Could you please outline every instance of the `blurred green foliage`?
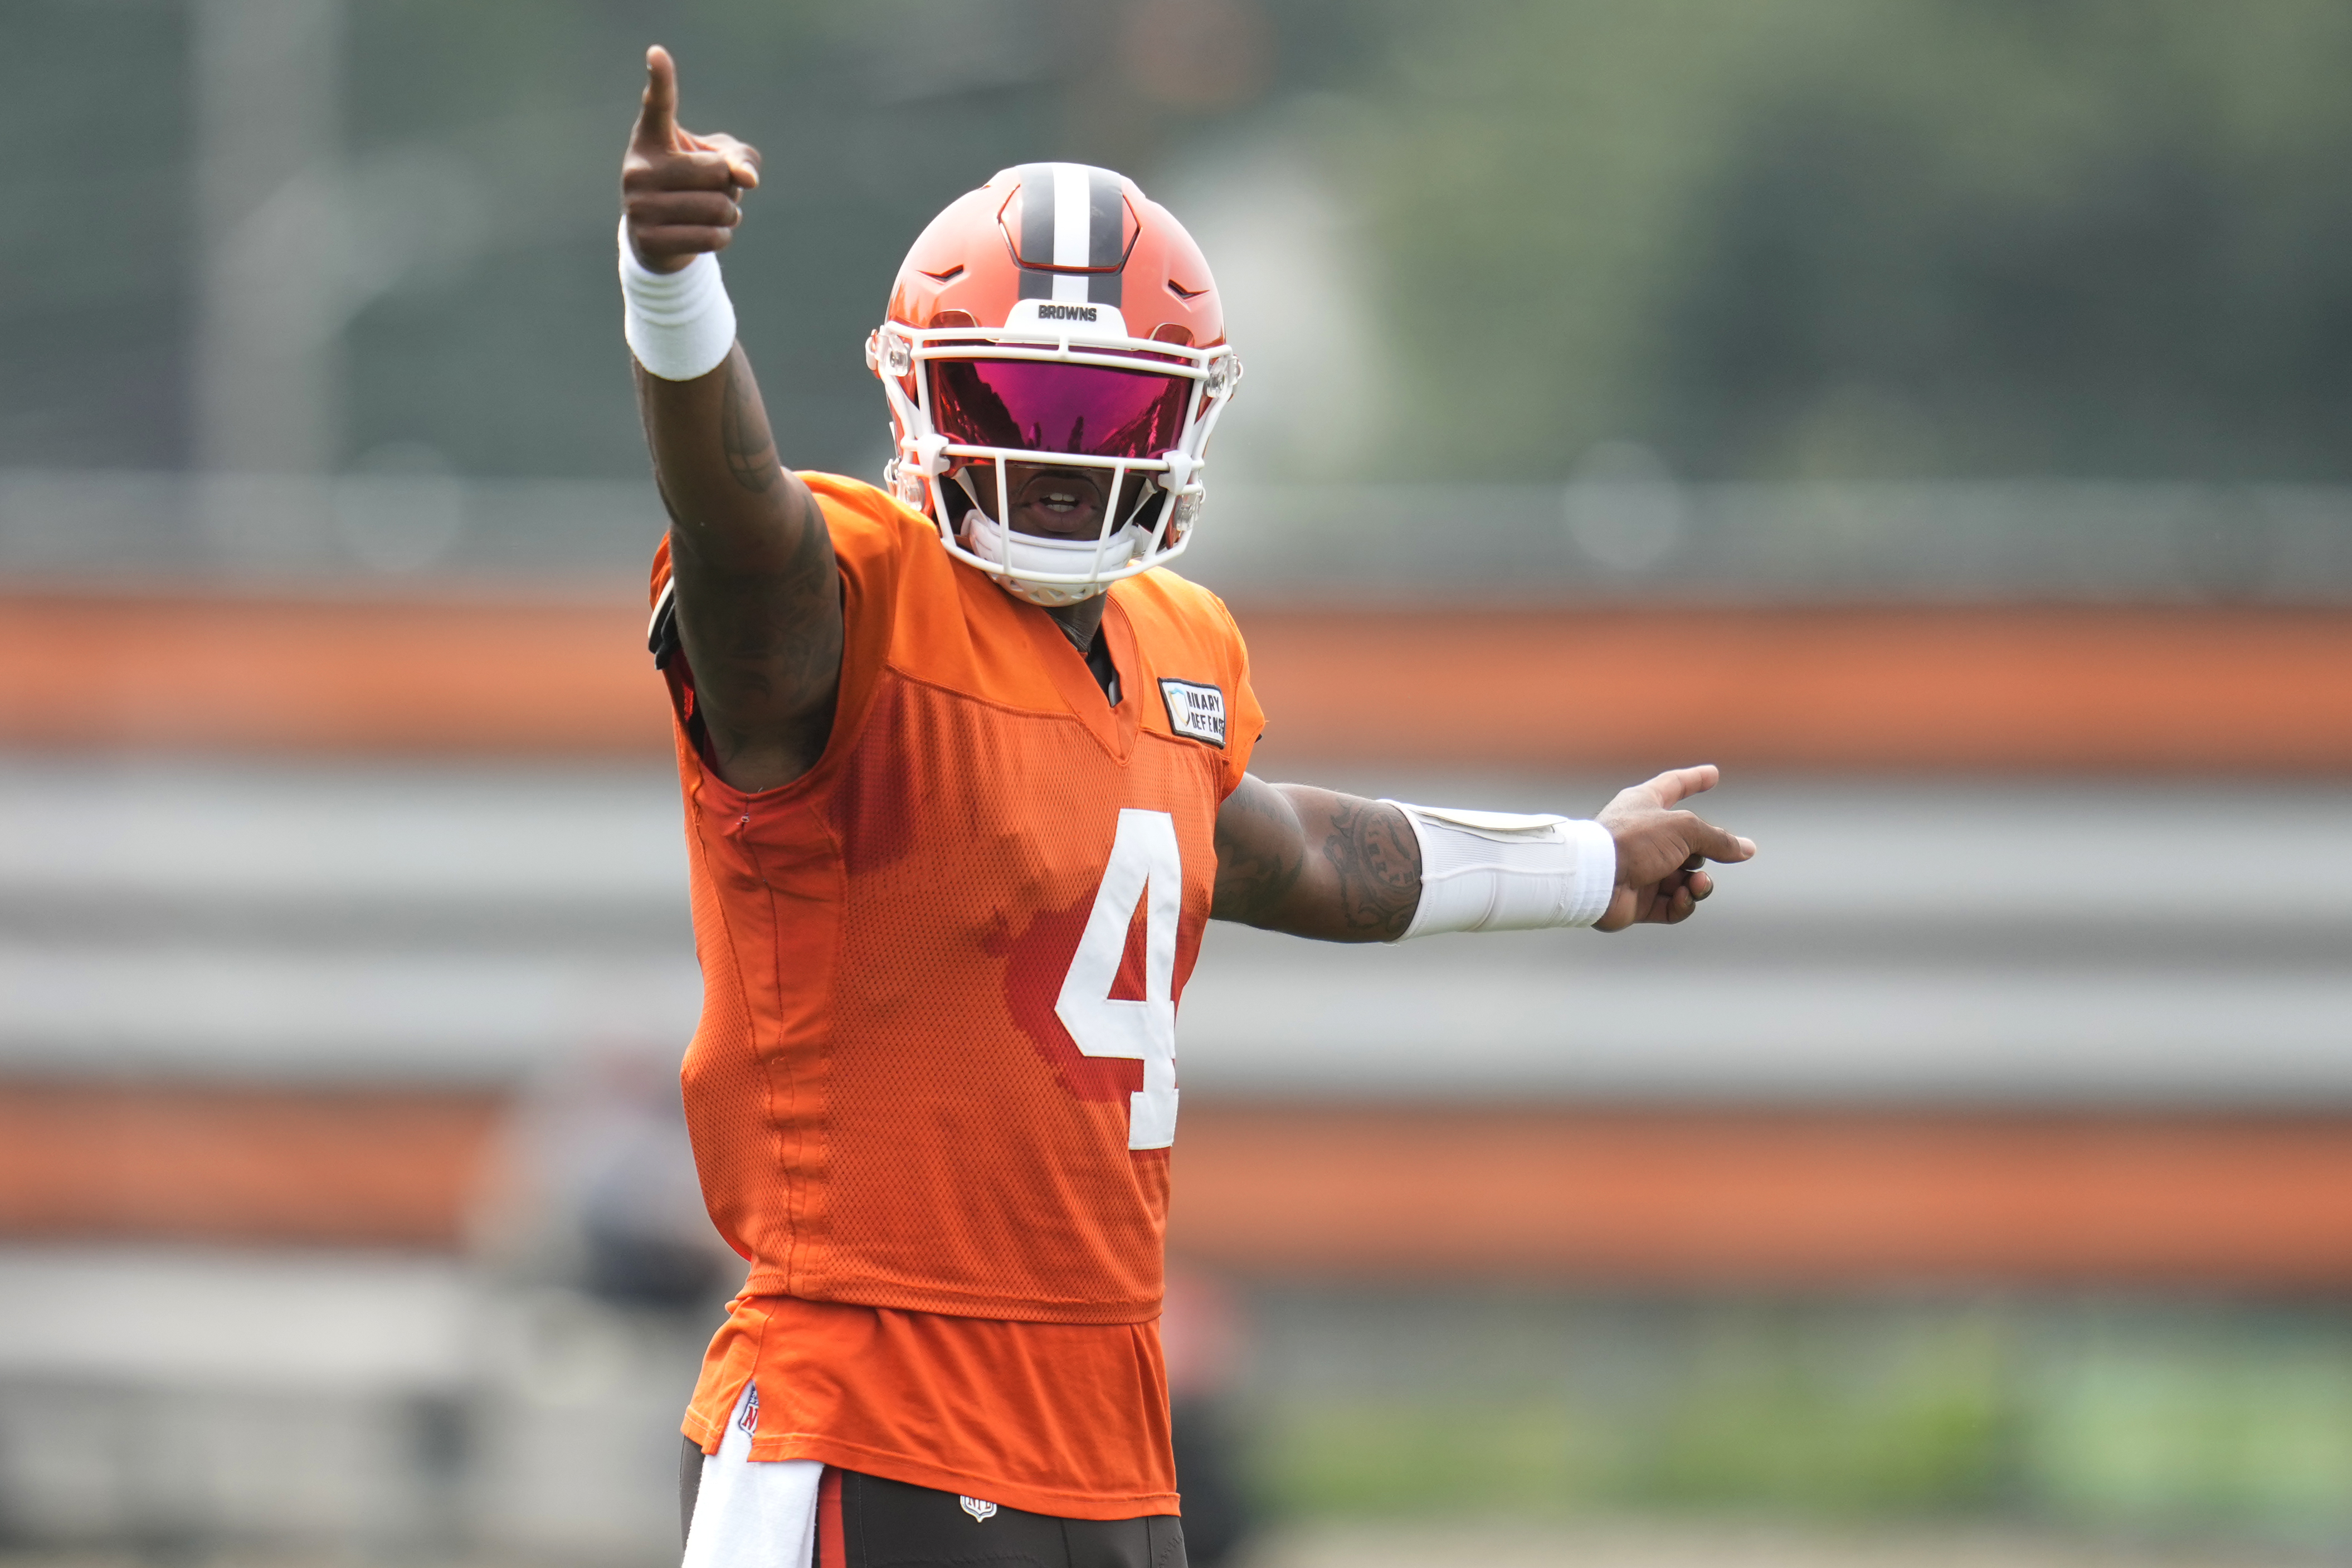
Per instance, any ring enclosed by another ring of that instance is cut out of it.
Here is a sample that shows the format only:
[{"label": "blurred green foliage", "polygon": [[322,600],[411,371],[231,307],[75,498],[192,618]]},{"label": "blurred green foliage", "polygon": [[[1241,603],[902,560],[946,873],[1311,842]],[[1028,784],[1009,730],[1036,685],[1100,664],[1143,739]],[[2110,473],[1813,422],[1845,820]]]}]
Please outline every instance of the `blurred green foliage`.
[{"label": "blurred green foliage", "polygon": [[[184,440],[190,246],[188,235],[186,32],[181,5],[37,3],[9,5],[0,24],[0,111],[18,154],[0,162],[0,464],[144,468],[176,463]],[[107,173],[93,171],[98,148]]]},{"label": "blurred green foliage", "polygon": [[2352,9],[2312,0],[2220,6],[2199,0],[1467,0],[1444,8],[1399,6],[1382,78],[1347,151],[1370,199],[1392,307],[1422,385],[1410,402],[1416,468],[1553,476],[1606,436],[1643,439],[1683,472],[1709,477],[2002,474],[2345,478],[2352,445]]},{"label": "blurred green foliage", "polygon": [[1655,1303],[1631,1319],[1566,1305],[1552,1351],[1487,1324],[1500,1367],[1465,1366],[1477,1353],[1423,1338],[1435,1321],[1475,1333],[1475,1314],[1399,1321],[1376,1375],[1300,1380],[1277,1370],[1254,1387],[1254,1467],[1266,1508],[1278,1514],[1561,1515],[1604,1510],[1707,1510],[1838,1519],[2008,1515],[2071,1527],[2151,1533],[2218,1531],[2307,1542],[2352,1540],[2352,1324],[2329,1310],[2011,1300],[1979,1304]]},{"label": "blurred green foliage", "polygon": [[[1297,141],[1345,209],[1366,295],[1347,304],[1392,387],[1380,426],[1323,449],[1385,474],[1555,479],[1605,438],[1643,442],[1685,477],[2063,475],[2352,479],[2352,8],[2316,0],[1469,0],[1441,7],[1388,0],[346,0],[344,121],[327,153],[356,169],[404,160],[447,177],[446,202],[404,221],[471,214],[461,257],[406,271],[355,310],[347,331],[346,462],[388,443],[425,443],[469,474],[632,475],[642,471],[610,273],[614,174],[646,42],[667,41],[682,61],[686,123],[737,131],[767,152],[768,177],[729,268],[784,446],[803,464],[866,469],[882,451],[882,411],[858,354],[907,241],[944,201],[1011,162],[1070,156],[1198,186],[1255,146]],[[185,461],[194,236],[186,0],[24,0],[9,8],[0,101],[25,154],[0,167],[0,465],[163,468]],[[1290,280],[1302,297],[1335,285],[1311,266]]]},{"label": "blurred green foliage", "polygon": [[2055,1347],[2038,1373],[2040,1416],[2028,1430],[2021,1460],[2054,1511],[2096,1522],[2193,1526],[2217,1520],[2259,1519],[2284,1531],[2342,1533],[2352,1527],[2352,1360],[2340,1336],[2295,1323],[2256,1322],[2235,1333],[2208,1331],[2188,1344],[2139,1324],[2099,1324]]}]

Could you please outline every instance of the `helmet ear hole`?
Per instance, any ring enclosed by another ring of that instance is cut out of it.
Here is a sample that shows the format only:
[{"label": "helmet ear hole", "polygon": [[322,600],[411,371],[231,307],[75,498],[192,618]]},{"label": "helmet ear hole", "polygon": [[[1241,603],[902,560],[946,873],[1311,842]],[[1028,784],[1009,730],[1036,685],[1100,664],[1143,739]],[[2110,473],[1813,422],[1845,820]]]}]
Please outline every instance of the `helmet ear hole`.
[{"label": "helmet ear hole", "polygon": [[1193,342],[1193,334],[1189,327],[1180,322],[1166,322],[1156,328],[1151,334],[1151,340],[1165,342],[1181,347],[1191,347]]},{"label": "helmet ear hole", "polygon": [[930,316],[928,326],[933,330],[957,328],[972,328],[978,325],[976,319],[967,311],[950,309],[938,311]]}]

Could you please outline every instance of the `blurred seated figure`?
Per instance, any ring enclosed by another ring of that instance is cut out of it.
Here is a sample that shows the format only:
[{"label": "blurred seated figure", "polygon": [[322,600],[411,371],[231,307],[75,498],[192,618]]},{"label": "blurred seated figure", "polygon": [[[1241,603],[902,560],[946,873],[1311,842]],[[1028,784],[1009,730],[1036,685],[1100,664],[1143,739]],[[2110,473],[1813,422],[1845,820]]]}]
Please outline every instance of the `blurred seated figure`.
[{"label": "blurred seated figure", "polygon": [[1230,1289],[1215,1277],[1171,1261],[1166,1278],[1160,1334],[1169,1390],[1175,1464],[1189,1562],[1207,1568],[1229,1559],[1255,1524],[1230,1399],[1244,1352],[1244,1321]]}]

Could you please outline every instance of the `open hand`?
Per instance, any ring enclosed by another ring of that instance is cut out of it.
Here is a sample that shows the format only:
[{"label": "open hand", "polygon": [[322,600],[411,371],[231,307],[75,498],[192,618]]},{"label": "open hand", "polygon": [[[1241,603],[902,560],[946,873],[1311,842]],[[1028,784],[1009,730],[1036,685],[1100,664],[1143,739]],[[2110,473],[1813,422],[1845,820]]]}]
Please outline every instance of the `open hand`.
[{"label": "open hand", "polygon": [[623,207],[630,242],[639,262],[652,272],[669,273],[684,268],[698,254],[724,249],[741,217],[740,194],[758,185],[761,159],[756,149],[726,134],[697,135],[680,129],[677,118],[677,92],[675,65],[667,50],[656,45],[646,51],[647,83],[622,168]]},{"label": "open hand", "polygon": [[1715,786],[1720,772],[1711,764],[1668,771],[1643,784],[1622,790],[1597,816],[1614,839],[1617,855],[1616,886],[1609,908],[1595,929],[1616,931],[1634,923],[1675,923],[1687,918],[1713,890],[1713,879],[1703,868],[1705,861],[1739,862],[1754,856],[1755,844],[1712,825],[1687,810],[1676,809],[1680,801]]}]

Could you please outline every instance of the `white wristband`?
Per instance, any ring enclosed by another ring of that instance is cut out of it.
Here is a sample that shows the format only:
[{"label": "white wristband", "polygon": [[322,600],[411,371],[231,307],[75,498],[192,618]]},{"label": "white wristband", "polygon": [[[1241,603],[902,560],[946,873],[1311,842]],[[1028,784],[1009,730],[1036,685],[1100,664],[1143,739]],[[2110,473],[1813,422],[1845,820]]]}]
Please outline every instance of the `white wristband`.
[{"label": "white wristband", "polygon": [[1427,807],[1390,800],[1410,821],[1420,847],[1422,891],[1412,921],[1400,940],[1441,933],[1590,926],[1605,913],[1614,889],[1616,855],[1612,835],[1597,822],[1550,816],[1531,816]]},{"label": "white wristband", "polygon": [[674,273],[656,273],[642,266],[632,250],[624,219],[619,239],[619,274],[625,300],[625,336],[637,361],[649,373],[665,380],[688,381],[704,375],[724,362],[736,339],[736,321],[715,253],[700,253],[686,267]]}]

